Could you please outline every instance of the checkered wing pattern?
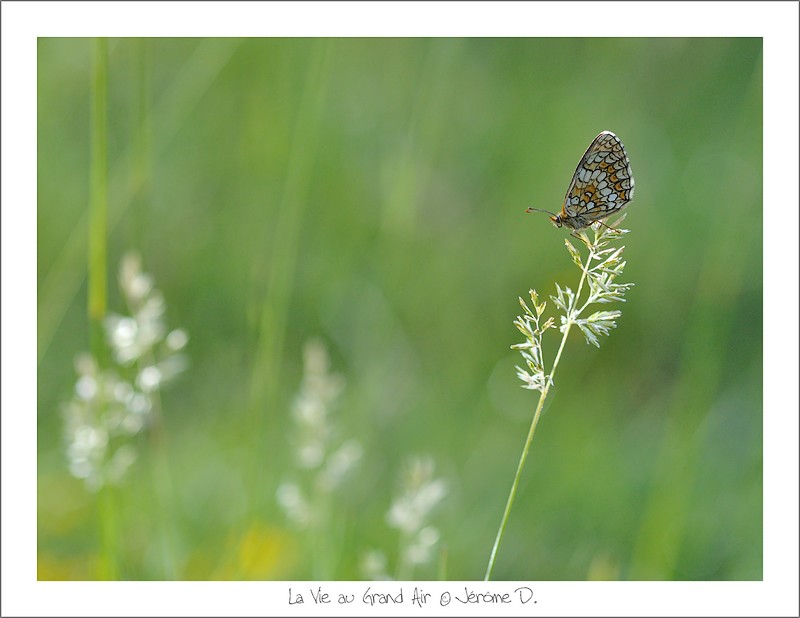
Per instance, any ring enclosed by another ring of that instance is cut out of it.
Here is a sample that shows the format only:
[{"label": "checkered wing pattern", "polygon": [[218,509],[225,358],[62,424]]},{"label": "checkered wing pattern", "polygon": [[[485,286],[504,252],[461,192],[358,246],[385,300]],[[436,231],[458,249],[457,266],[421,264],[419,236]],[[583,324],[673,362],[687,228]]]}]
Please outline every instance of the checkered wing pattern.
[{"label": "checkered wing pattern", "polygon": [[566,226],[577,230],[582,229],[619,211],[633,198],[634,188],[634,181],[626,151],[620,139],[612,132],[604,131],[595,138],[583,156],[575,172],[566,195],[559,219]]}]

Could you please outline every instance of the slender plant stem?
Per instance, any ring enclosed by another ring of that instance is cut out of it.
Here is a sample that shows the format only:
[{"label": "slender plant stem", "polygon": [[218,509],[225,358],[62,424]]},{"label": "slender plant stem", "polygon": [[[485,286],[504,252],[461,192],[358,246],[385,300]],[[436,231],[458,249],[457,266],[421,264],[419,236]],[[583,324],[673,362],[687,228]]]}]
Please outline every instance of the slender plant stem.
[{"label": "slender plant stem", "polygon": [[106,38],[97,38],[95,45],[94,70],[92,85],[91,133],[90,197],[89,212],[88,273],[88,294],[87,303],[91,351],[101,366],[106,359],[102,322],[106,312],[107,300],[107,234],[108,200],[107,131],[108,48]]},{"label": "slender plant stem", "polygon": [[151,191],[152,177],[151,170],[152,148],[152,128],[150,94],[150,44],[148,39],[140,38],[134,41],[135,67],[135,75],[134,86],[135,127],[132,137],[132,171],[131,188],[135,222],[133,228],[132,245],[138,248],[143,255],[149,255],[150,239],[147,232],[151,214]]},{"label": "slender plant stem", "polygon": [[314,503],[318,509],[318,520],[313,523],[309,537],[312,544],[311,550],[312,558],[312,575],[315,580],[320,581],[329,580],[333,578],[331,542],[332,535],[332,510],[329,492],[323,491],[319,486],[314,489]]},{"label": "slender plant stem", "polygon": [[[108,203],[107,122],[108,64],[108,44],[106,38],[98,38],[95,42],[93,77],[92,81],[90,191],[88,243],[88,285],[87,306],[90,346],[93,356],[101,367],[107,364],[107,349],[104,343],[103,321],[107,308],[107,237]],[[98,496],[98,510],[101,554],[100,563],[100,579],[111,580],[118,578],[115,501],[110,487],[103,487]]]},{"label": "slender plant stem", "polygon": [[[176,561],[175,525],[174,490],[167,446],[168,435],[164,425],[160,393],[156,390],[153,394],[153,424],[150,434],[150,446],[152,450],[150,458],[150,471],[154,503],[158,506],[159,514],[155,527],[153,542],[159,553],[162,579],[172,580],[177,577],[178,569]],[[139,362],[153,364],[155,360],[151,352]]]},{"label": "slender plant stem", "polygon": [[396,580],[401,581],[407,581],[411,579],[411,569],[407,559],[407,551],[405,551],[409,544],[410,540],[408,534],[402,530],[399,537],[398,552],[398,561],[396,571]]},{"label": "slender plant stem", "polygon": [[248,466],[248,483],[254,506],[265,496],[264,470],[262,450],[268,439],[265,419],[277,418],[276,408],[280,405],[281,379],[283,365],[281,361],[293,288],[296,282],[295,271],[302,239],[302,220],[308,204],[308,195],[319,136],[317,129],[324,106],[328,80],[328,64],[330,60],[330,44],[321,39],[313,48],[307,76],[296,114],[291,147],[289,153],[282,196],[277,213],[277,220],[270,227],[274,227],[274,237],[270,243],[271,253],[262,259],[269,268],[268,283],[260,310],[258,340],[254,361],[249,400],[249,434],[254,443],[250,451],[254,454]]},{"label": "slender plant stem", "polygon": [[587,275],[589,266],[594,254],[590,251],[589,256],[582,270],[582,275],[575,295],[567,313],[568,315],[563,334],[552,368],[539,397],[532,421],[511,488],[500,525],[494,543],[485,575],[484,581],[489,581],[492,574],[499,546],[505,531],[511,508],[515,498],[521,474],[531,446],[544,404],[548,394],[572,325],[577,314],[575,310]]},{"label": "slender plant stem", "polygon": [[[150,218],[152,138],[150,91],[150,44],[147,38],[138,38],[133,41],[135,64],[135,77],[134,81],[136,120],[131,141],[133,146],[132,179],[132,208],[135,220],[132,245],[140,247],[140,254],[147,255],[150,244],[147,225]],[[149,441],[152,451],[149,459],[153,495],[160,514],[155,525],[155,533],[152,540],[160,556],[161,579],[171,580],[177,577],[174,523],[175,516],[172,498],[174,491],[167,449],[168,436],[164,424],[160,394],[157,389],[153,394],[152,425],[149,435]],[[138,369],[155,364],[156,360],[151,349],[138,362]],[[136,309],[129,307],[132,312]]]},{"label": "slender plant stem", "polygon": [[[540,416],[543,405],[549,389],[549,382],[541,392],[534,415],[512,485],[500,525],[494,543],[485,575],[484,581],[489,581],[493,570],[498,549],[505,530],[511,508],[513,504],[522,470],[524,466]],[[562,341],[566,339],[566,333]]]},{"label": "slender plant stem", "polygon": [[439,553],[439,557],[437,573],[437,581],[447,581],[447,561],[448,555],[446,546],[442,546]]},{"label": "slender plant stem", "polygon": [[98,490],[98,515],[102,549],[99,562],[99,579],[106,581],[118,580],[117,553],[117,543],[115,505],[115,500],[113,488],[107,485]]}]

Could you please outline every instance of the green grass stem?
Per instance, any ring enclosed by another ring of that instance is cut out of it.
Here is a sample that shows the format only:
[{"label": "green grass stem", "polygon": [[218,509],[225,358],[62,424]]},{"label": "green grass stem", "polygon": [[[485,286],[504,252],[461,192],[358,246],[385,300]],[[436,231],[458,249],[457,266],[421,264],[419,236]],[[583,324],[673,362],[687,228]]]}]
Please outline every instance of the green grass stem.
[{"label": "green grass stem", "polygon": [[107,232],[108,208],[107,118],[108,64],[108,44],[106,38],[97,38],[95,47],[92,88],[91,129],[91,152],[88,259],[88,313],[91,351],[101,366],[106,357],[106,352],[102,322],[106,314],[107,300]]},{"label": "green grass stem", "polygon": [[588,259],[583,266],[581,278],[573,301],[573,305],[567,313],[568,317],[557,353],[545,384],[540,393],[531,424],[512,484],[498,531],[492,549],[484,578],[484,581],[489,581],[492,575],[498,550],[503,537],[522,473],[536,430],[544,404],[548,394],[571,328],[574,323],[575,314],[574,310],[582,291],[593,255],[590,251]]},{"label": "green grass stem", "polygon": [[[154,127],[158,140],[153,141],[149,159],[156,160],[173,142],[193,110],[212,87],[240,45],[239,39],[204,39],[199,42],[195,50],[176,73],[176,78],[159,98],[155,107],[149,114],[150,118],[166,118]],[[81,265],[85,259],[86,243],[86,230],[90,228],[91,212],[83,212],[58,253],[42,277],[38,293],[38,307],[37,364],[41,363],[71,303],[78,295],[85,272]],[[115,198],[116,207],[107,212],[106,228],[112,232],[134,200],[129,191],[130,171],[134,166],[134,145],[129,145],[115,160],[108,176],[107,186]]]},{"label": "green grass stem", "polygon": [[152,183],[151,163],[152,159],[152,132],[150,82],[150,45],[147,39],[141,38],[134,41],[134,91],[135,127],[132,141],[133,155],[132,185],[130,190],[135,220],[133,228],[134,239],[133,244],[144,255],[149,255],[148,246],[149,239],[147,232],[151,219],[150,206]]},{"label": "green grass stem", "polygon": [[[259,339],[251,382],[249,406],[250,410],[251,436],[262,444],[265,437],[263,418],[273,413],[279,400],[277,396],[281,380],[282,356],[295,267],[300,242],[301,226],[307,205],[307,197],[317,145],[319,121],[325,97],[326,87],[325,79],[329,50],[327,41],[319,40],[312,51],[306,81],[295,120],[282,197],[274,227],[273,246],[266,259],[269,264],[268,286],[261,305],[259,325]],[[263,469],[262,447],[253,448],[253,489],[259,496],[265,489],[261,473]]]},{"label": "green grass stem", "polygon": [[[87,309],[89,324],[90,349],[99,366],[104,367],[108,361],[103,324],[107,308],[107,249],[108,193],[107,128],[108,67],[108,43],[106,38],[97,38],[95,43],[92,85],[91,128],[91,148],[88,263],[88,288]],[[98,498],[101,555],[100,562],[100,579],[116,579],[118,575],[116,527],[117,516],[111,489],[103,487]]]}]

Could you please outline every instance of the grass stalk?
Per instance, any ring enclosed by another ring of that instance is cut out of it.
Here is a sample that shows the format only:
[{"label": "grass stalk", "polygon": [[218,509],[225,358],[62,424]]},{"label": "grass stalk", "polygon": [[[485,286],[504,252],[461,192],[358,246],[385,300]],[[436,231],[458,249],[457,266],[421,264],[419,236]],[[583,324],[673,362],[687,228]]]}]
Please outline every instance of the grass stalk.
[{"label": "grass stalk", "polygon": [[112,487],[105,485],[98,493],[98,515],[102,549],[99,564],[99,579],[105,581],[112,581],[119,579],[119,571],[117,561],[118,549],[116,527],[117,519],[114,491]]},{"label": "grass stalk", "polygon": [[151,117],[150,84],[150,43],[144,37],[134,40],[134,64],[135,68],[134,83],[135,128],[132,141],[133,157],[133,172],[131,192],[132,198],[132,206],[135,212],[134,243],[142,255],[148,255],[149,251],[147,230],[150,217],[151,163],[152,124]]},{"label": "grass stalk", "polygon": [[[503,538],[525,463],[527,459],[541,414],[572,327],[577,325],[583,333],[588,343],[599,347],[599,336],[608,334],[616,325],[615,320],[621,315],[621,311],[599,311],[581,318],[586,308],[595,303],[624,302],[624,294],[634,284],[619,284],[614,281],[623,271],[626,263],[620,258],[624,247],[606,247],[627,231],[604,225],[594,227],[594,242],[590,241],[585,232],[581,232],[579,238],[589,251],[585,261],[578,250],[566,239],[565,244],[573,262],[582,271],[576,293],[556,285],[558,295],[550,297],[562,312],[560,329],[562,337],[550,371],[545,374],[542,347],[542,334],[554,326],[554,318],[549,318],[543,324],[539,321],[546,308],[546,303],[540,303],[536,291],[530,291],[533,310],[520,298],[524,314],[514,322],[526,338],[526,342],[511,347],[520,350],[530,372],[517,367],[518,376],[522,379],[526,388],[540,392],[532,420],[495,539],[483,581],[489,581],[493,572],[499,547]],[[580,300],[587,282],[589,288],[585,301]],[[624,215],[616,222],[617,226],[624,219]]]},{"label": "grass stalk", "polygon": [[91,132],[90,192],[89,215],[88,262],[88,296],[87,303],[91,352],[102,366],[107,359],[102,323],[107,310],[107,243],[108,197],[107,126],[108,56],[108,44],[106,38],[97,38],[95,44],[95,48],[92,87]]},{"label": "grass stalk", "polygon": [[297,111],[281,201],[274,227],[271,253],[264,259],[270,265],[267,288],[260,308],[258,341],[249,396],[249,412],[250,434],[256,445],[252,450],[254,455],[249,464],[251,495],[258,500],[266,497],[267,486],[263,477],[264,463],[261,453],[267,437],[265,418],[274,415],[279,404],[283,349],[301,234],[301,226],[307,205],[307,198],[319,136],[318,129],[327,90],[327,79],[330,51],[328,41],[317,41],[312,51],[305,83]]},{"label": "grass stalk", "polygon": [[157,392],[153,398],[153,426],[149,437],[152,450],[150,461],[150,472],[153,492],[159,515],[157,518],[156,531],[162,578],[168,580],[175,580],[178,576],[175,543],[176,534],[175,529],[175,512],[172,500],[174,493],[174,486],[172,480],[172,472],[169,464],[167,442],[168,437],[164,427],[160,396]]},{"label": "grass stalk", "polygon": [[[90,350],[100,367],[107,366],[108,356],[103,325],[107,309],[107,249],[108,193],[107,128],[108,67],[108,43],[106,38],[97,38],[95,42],[93,74],[92,80],[90,181],[88,251],[88,284],[87,309],[89,328]],[[110,488],[103,488],[98,497],[98,510],[101,554],[100,561],[100,579],[111,580],[118,578],[116,526],[117,518],[115,504]]]},{"label": "grass stalk", "polygon": [[[134,41],[134,106],[137,113],[132,144],[133,149],[132,204],[135,218],[133,244],[139,247],[141,255],[148,255],[149,237],[147,231],[150,218],[151,164],[152,155],[151,151],[152,135],[150,89],[150,45],[147,39],[139,38]],[[174,544],[174,510],[172,506],[173,485],[167,452],[168,437],[165,430],[160,394],[156,391],[153,395],[152,426],[149,433],[151,490],[160,515],[155,526],[156,532],[154,540],[158,548],[162,579],[171,580],[177,578],[177,569]],[[138,362],[139,367],[156,364],[152,351]]]},{"label": "grass stalk", "polygon": [[[570,311],[561,340],[549,377],[540,393],[531,424],[522,452],[500,524],[490,556],[485,575],[483,581],[490,581],[492,574],[498,549],[505,531],[509,516],[516,494],[519,482],[538,424],[542,411],[571,328],[574,323],[572,310]],[[580,296],[586,277],[588,267],[593,256],[591,253],[584,268],[575,298],[575,304]]]}]

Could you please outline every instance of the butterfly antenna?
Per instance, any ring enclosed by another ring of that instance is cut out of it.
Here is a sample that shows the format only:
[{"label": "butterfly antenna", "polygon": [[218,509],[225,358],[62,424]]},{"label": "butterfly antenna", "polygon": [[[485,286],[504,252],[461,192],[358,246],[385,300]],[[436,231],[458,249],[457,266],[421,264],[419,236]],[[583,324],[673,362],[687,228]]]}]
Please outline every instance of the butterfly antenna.
[{"label": "butterfly antenna", "polygon": [[557,216],[555,213],[541,209],[530,207],[528,208],[527,208],[525,212],[527,213],[538,212],[543,212],[550,215],[554,217]]}]

